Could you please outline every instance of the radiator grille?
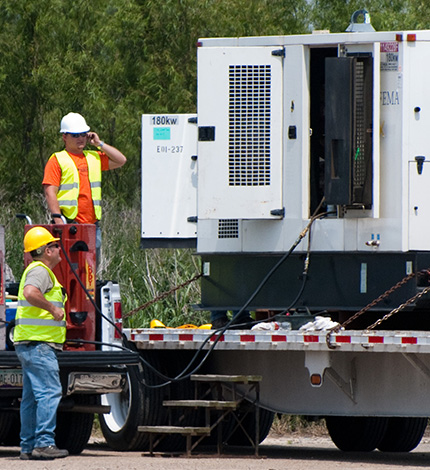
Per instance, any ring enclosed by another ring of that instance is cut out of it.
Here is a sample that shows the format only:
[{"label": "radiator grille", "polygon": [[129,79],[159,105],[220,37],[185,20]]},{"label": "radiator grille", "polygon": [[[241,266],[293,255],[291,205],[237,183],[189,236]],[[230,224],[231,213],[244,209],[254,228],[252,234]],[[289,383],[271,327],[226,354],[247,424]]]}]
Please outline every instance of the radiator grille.
[{"label": "radiator grille", "polygon": [[271,173],[270,145],[271,105],[271,65],[229,65],[229,72],[229,186],[265,186],[270,185]]},{"label": "radiator grille", "polygon": [[218,222],[218,239],[225,238],[239,238],[239,228],[238,219],[220,219]]}]

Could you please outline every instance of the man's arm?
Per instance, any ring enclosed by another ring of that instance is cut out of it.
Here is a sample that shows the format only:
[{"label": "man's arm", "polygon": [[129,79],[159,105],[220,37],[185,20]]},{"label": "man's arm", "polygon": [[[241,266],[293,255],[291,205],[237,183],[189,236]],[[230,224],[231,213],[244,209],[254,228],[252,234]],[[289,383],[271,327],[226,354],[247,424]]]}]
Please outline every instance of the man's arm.
[{"label": "man's arm", "polygon": [[24,288],[23,293],[24,296],[29,303],[34,306],[41,309],[46,310],[51,313],[56,321],[62,321],[64,318],[64,311],[50,302],[45,298],[40,290],[34,286],[30,285],[26,285]]},{"label": "man's arm", "polygon": [[[54,185],[44,185],[44,191],[46,200],[51,214],[61,214],[59,203],[57,197],[59,187]],[[59,217],[54,219],[55,223],[59,224],[63,224],[63,219]]]},{"label": "man's arm", "polygon": [[88,141],[90,144],[96,147],[101,147],[101,151],[106,154],[109,160],[109,170],[115,169],[121,167],[125,164],[127,160],[125,156],[119,150],[112,146],[101,141],[98,135],[94,132],[90,132],[88,135],[89,140]]},{"label": "man's arm", "polygon": [[109,160],[109,168],[110,170],[118,168],[123,166],[126,162],[126,158],[119,150],[112,146],[105,143],[104,144],[101,150],[108,156]]}]

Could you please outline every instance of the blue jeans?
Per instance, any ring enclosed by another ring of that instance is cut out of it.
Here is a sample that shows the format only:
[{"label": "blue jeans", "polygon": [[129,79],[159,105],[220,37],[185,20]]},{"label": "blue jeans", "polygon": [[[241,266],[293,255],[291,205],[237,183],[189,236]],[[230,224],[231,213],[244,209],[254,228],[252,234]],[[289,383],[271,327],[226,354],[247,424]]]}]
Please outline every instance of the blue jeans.
[{"label": "blue jeans", "polygon": [[30,453],[34,448],[55,445],[55,434],[57,409],[62,396],[62,389],[59,374],[59,366],[55,351],[51,346],[42,342],[37,342],[26,345],[22,344],[15,345],[15,349],[22,366],[23,374],[23,390],[20,410],[21,426],[21,452]]}]

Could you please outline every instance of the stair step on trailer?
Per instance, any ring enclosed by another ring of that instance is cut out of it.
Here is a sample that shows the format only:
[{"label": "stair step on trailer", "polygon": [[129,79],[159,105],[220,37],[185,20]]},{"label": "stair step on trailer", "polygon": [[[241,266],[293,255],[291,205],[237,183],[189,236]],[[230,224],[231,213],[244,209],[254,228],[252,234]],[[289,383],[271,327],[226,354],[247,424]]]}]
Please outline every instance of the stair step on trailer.
[{"label": "stair step on trailer", "polygon": [[163,406],[174,407],[189,407],[204,408],[208,408],[216,410],[231,409],[237,409],[237,401],[207,400],[167,400],[163,402]]},{"label": "stair step on trailer", "polygon": [[178,434],[194,436],[209,435],[211,430],[210,427],[192,427],[170,426],[138,426],[138,431],[143,432],[157,434]]},{"label": "stair step on trailer", "polygon": [[194,374],[190,376],[192,381],[205,382],[223,382],[228,383],[249,384],[258,383],[262,381],[262,376],[258,375],[222,375],[206,374],[204,375]]},{"label": "stair step on trailer", "polygon": [[191,456],[192,446],[192,437],[196,436],[200,436],[201,439],[205,436],[209,436],[211,432],[211,427],[195,427],[187,426],[183,427],[179,426],[138,426],[138,431],[150,434],[149,435],[149,453],[152,457],[154,454],[154,436],[158,434],[180,434],[186,436],[186,452],[187,456]]}]

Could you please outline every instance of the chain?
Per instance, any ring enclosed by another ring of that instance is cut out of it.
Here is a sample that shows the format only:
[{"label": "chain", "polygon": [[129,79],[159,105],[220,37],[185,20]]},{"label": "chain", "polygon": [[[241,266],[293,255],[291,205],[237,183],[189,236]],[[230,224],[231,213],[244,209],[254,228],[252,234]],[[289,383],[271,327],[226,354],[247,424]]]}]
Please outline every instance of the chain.
[{"label": "chain", "polygon": [[430,291],[430,286],[428,286],[420,292],[395,309],[394,309],[383,317],[372,324],[373,325],[368,326],[366,330],[370,330],[380,325],[381,323],[400,311],[402,310],[409,305],[419,299]]},{"label": "chain", "polygon": [[174,292],[188,285],[202,277],[203,273],[200,273],[189,280],[179,285],[174,287],[168,291],[162,293],[156,297],[142,305],[134,309],[123,315],[123,320],[131,316],[153,304],[167,297]]},{"label": "chain", "polygon": [[[353,322],[355,320],[369,310],[396,290],[401,287],[414,277],[416,273],[411,273],[403,278],[403,279],[386,291],[358,312],[351,317],[347,319],[344,323],[336,326],[329,330],[326,336],[326,342],[329,349],[335,349],[336,346],[332,345],[331,338],[332,333],[336,333],[342,328]],[[367,329],[370,329],[383,321],[396,313],[402,308],[403,308],[408,304],[406,303],[399,307],[388,314],[373,325],[372,325]],[[415,299],[416,296],[406,302],[412,303]],[[418,295],[424,295],[424,293],[428,288],[427,288]]]}]

